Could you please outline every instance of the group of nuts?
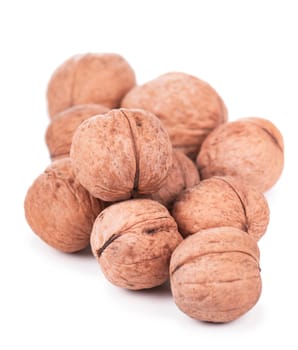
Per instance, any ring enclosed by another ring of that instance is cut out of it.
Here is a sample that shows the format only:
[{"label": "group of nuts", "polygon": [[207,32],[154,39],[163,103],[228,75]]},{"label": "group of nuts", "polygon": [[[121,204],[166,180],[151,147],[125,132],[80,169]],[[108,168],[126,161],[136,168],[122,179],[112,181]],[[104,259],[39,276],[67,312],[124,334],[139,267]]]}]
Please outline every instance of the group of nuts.
[{"label": "group of nuts", "polygon": [[217,92],[207,83],[191,75],[174,72],[166,74],[137,87],[134,71],[122,56],[115,54],[87,54],[73,56],[60,66],[51,77],[47,90],[48,110],[51,121],[46,132],[46,140],[52,162],[30,187],[25,198],[25,216],[33,231],[49,245],[63,252],[75,252],[86,248],[91,243],[91,249],[107,279],[117,286],[135,290],[159,286],[170,278],[171,290],[176,304],[185,313],[195,319],[212,322],[227,322],[236,319],[254,306],[261,293],[258,240],[265,233],[269,219],[269,209],[263,193],[273,186],[282,172],[284,157],[282,135],[270,121],[254,117],[228,122],[227,108]]}]

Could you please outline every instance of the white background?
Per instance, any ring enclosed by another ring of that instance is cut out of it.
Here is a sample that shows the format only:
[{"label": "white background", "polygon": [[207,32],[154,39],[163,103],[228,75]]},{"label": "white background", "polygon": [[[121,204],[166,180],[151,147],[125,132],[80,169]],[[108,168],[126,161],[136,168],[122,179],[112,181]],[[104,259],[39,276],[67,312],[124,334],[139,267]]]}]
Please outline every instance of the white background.
[{"label": "white background", "polygon": [[[297,179],[298,57],[298,14],[295,1],[160,1],[45,1],[5,1],[0,2],[0,142],[1,162],[0,307],[0,349],[117,349],[171,349],[249,349],[273,348],[298,349],[297,320],[298,307],[297,266]],[[263,285],[263,294],[255,308],[237,321],[223,325],[206,324],[190,319],[177,309],[166,286],[152,291],[134,292],[119,289],[109,284],[104,278],[97,263],[88,252],[67,256],[48,247],[33,234],[24,219],[23,203],[27,188],[38,174],[48,165],[49,159],[43,135],[48,122],[45,97],[46,85],[53,70],[71,55],[86,52],[116,52],[122,54],[135,69],[140,84],[170,70],[180,70],[200,77],[216,88],[227,104],[231,120],[247,116],[260,116],[272,120],[283,132],[286,149],[286,162],[283,176],[273,189],[266,194],[271,208],[271,221],[267,232],[260,242]]]}]

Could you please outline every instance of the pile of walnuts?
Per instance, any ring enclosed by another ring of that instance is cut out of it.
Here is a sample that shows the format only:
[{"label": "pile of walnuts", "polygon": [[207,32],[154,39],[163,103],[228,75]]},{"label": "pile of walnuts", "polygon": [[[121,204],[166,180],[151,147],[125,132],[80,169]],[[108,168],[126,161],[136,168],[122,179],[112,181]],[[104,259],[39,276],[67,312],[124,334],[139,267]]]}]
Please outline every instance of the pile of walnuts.
[{"label": "pile of walnuts", "polygon": [[92,251],[107,279],[116,286],[136,290],[156,287],[170,279],[172,293],[176,304],[184,313],[198,320],[214,322],[226,322],[234,320],[252,308],[260,297],[261,287],[258,241],[266,231],[269,219],[269,209],[263,193],[272,187],[281,174],[284,160],[283,140],[279,131],[269,120],[253,117],[227,122],[228,114],[223,100],[209,84],[191,75],[174,72],[168,73],[137,87],[134,71],[120,54],[86,54],[71,57],[55,71],[50,80],[47,92],[49,116],[51,120],[46,132],[46,141],[52,162],[30,187],[25,200],[25,216],[33,231],[49,245],[61,251],[70,253],[79,251],[91,245]]}]

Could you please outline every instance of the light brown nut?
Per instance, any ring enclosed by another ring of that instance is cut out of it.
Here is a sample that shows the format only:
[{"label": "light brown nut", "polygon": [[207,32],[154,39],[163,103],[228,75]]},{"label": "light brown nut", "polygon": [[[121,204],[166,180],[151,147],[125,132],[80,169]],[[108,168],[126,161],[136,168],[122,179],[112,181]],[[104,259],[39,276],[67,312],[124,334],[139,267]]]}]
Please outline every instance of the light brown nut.
[{"label": "light brown nut", "polygon": [[168,279],[169,271],[169,263],[172,252],[182,240],[182,238],[177,229],[177,225],[165,207],[155,201],[147,199],[135,199],[114,204],[105,209],[97,218],[94,224],[91,236],[91,245],[94,256],[96,257],[104,274],[109,281],[117,286],[134,290],[150,288],[160,285]]},{"label": "light brown nut", "polygon": [[227,120],[227,109],[223,102],[215,90],[207,83],[193,76],[184,73],[172,72],[163,75],[141,86],[137,86],[130,91],[123,99],[121,106],[128,108],[142,108],[152,112],[160,118],[169,134],[172,143],[175,148],[179,149],[192,158],[196,156],[201,144],[207,135],[216,127]]},{"label": "light brown nut", "polygon": [[155,192],[163,185],[172,164],[172,147],[168,135],[162,126],[160,120],[151,113],[143,110],[135,110],[121,109],[111,111],[105,115],[90,118],[81,124],[74,134],[70,155],[76,176],[81,183],[92,195],[105,201],[116,201],[132,198],[135,193],[144,194],[150,194]]},{"label": "light brown nut", "polygon": [[152,199],[156,200],[168,208],[170,208],[177,197],[183,190],[193,187],[199,183],[199,174],[197,169],[195,165],[186,155],[179,151],[173,151],[173,162],[172,166],[169,171],[168,175],[164,184],[158,192],[152,194],[151,197]]},{"label": "light brown nut", "polygon": [[117,54],[104,53],[102,54],[90,54],[78,55],[72,57],[59,66],[52,76],[49,82],[47,92],[48,108],[51,119],[58,113],[74,105],[92,103],[105,105],[109,108],[115,108],[120,106],[120,102],[123,97],[135,84],[135,75],[133,70],[124,58]]},{"label": "light brown nut", "polygon": [[108,108],[104,106],[97,104],[88,104],[84,105],[79,105],[71,107],[59,113],[53,118],[46,131],[46,143],[48,147],[52,161],[60,158],[69,157],[69,154],[73,135],[78,126],[85,120],[95,115],[104,114],[108,112]]},{"label": "light brown nut", "polygon": [[86,248],[89,244],[93,222],[102,209],[102,206],[100,201],[90,196],[88,192],[79,184],[74,175],[69,158],[65,158],[54,162],[33,182],[27,193],[25,200],[25,213],[28,224],[37,235],[49,245],[63,252],[75,252]]},{"label": "light brown nut", "polygon": [[170,273],[171,287],[175,303],[181,310],[189,316],[202,321],[215,322],[229,322],[243,315],[254,306],[260,297],[262,285],[259,266],[259,252],[256,242],[244,232],[235,228],[227,227],[220,227],[201,231],[185,239],[176,249],[172,255],[170,266]]},{"label": "light brown nut", "polygon": [[284,161],[284,148],[282,136],[277,128],[269,121],[261,118],[252,117],[237,120],[220,126],[209,135],[202,145],[201,150],[197,158],[197,163],[199,168],[200,174],[203,179],[211,177],[215,175],[223,175],[233,176],[250,184],[263,193],[268,190],[276,183],[282,172]]},{"label": "light brown nut", "polygon": [[246,232],[256,240],[259,240],[266,230],[269,220],[269,208],[266,199],[262,193],[247,185],[231,177],[214,177],[202,181],[196,186],[186,190],[178,197],[173,207],[172,214],[178,225],[180,233],[185,237],[203,229],[225,226],[231,226],[242,230]]}]

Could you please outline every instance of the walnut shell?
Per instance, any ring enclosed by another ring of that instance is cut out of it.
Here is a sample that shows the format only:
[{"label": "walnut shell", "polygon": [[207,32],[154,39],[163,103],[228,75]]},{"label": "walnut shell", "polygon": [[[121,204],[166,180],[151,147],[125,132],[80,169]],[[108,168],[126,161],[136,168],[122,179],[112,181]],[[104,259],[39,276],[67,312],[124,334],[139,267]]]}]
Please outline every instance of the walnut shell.
[{"label": "walnut shell", "polygon": [[178,225],[180,233],[185,237],[203,229],[225,226],[231,226],[242,230],[246,232],[256,240],[260,239],[265,232],[269,221],[269,208],[266,199],[262,193],[231,177],[213,177],[209,179],[201,181],[197,186],[186,190],[179,196],[173,207],[172,214]]},{"label": "walnut shell", "polygon": [[135,84],[135,76],[134,72],[126,60],[121,55],[108,53],[98,54],[89,53],[84,55],[75,55],[63,63],[53,74],[49,82],[47,92],[48,108],[50,117],[54,116],[58,113],[74,105],[92,103],[105,105],[109,108],[115,108],[120,106],[120,102],[123,97]]},{"label": "walnut shell", "polygon": [[169,271],[169,263],[172,252],[182,240],[182,238],[177,229],[177,225],[165,207],[155,201],[147,199],[135,199],[114,204],[105,209],[97,218],[94,224],[91,236],[91,245],[94,256],[96,257],[101,267],[103,272],[109,281],[117,286],[134,290],[150,288],[160,285],[168,279]]},{"label": "walnut shell", "polygon": [[79,105],[71,107],[59,113],[53,118],[46,131],[46,143],[48,147],[52,161],[60,158],[69,157],[69,154],[73,135],[78,126],[85,120],[91,117],[99,114],[103,114],[108,112],[108,108],[104,106],[97,104],[88,104],[84,105]]},{"label": "walnut shell", "polygon": [[170,273],[171,287],[175,303],[181,310],[189,316],[202,321],[217,322],[228,322],[234,320],[244,314],[254,306],[260,297],[262,285],[259,266],[259,252],[256,242],[250,236],[235,228],[227,227],[220,227],[201,231],[185,239],[176,249],[172,255],[170,266]]},{"label": "walnut shell", "polygon": [[156,200],[168,208],[170,208],[173,203],[179,194],[184,190],[192,187],[198,184],[200,180],[198,171],[195,165],[186,155],[179,151],[173,151],[173,161],[172,166],[169,171],[165,182],[158,192],[152,194],[151,197],[152,199]]},{"label": "walnut shell", "polygon": [[79,184],[74,175],[69,158],[65,158],[54,162],[33,182],[27,193],[25,200],[25,213],[28,224],[37,235],[49,245],[63,252],[75,252],[86,248],[89,244],[93,222],[102,209],[102,206],[100,201],[90,196],[88,192]]},{"label": "walnut shell", "polygon": [[284,148],[282,136],[277,128],[268,120],[260,118],[252,117],[237,120],[220,126],[209,135],[202,145],[200,153],[198,154],[197,161],[201,177],[204,179],[217,175],[228,175],[236,177],[247,182],[262,192],[266,191],[274,185],[280,176],[282,172],[284,161]]},{"label": "walnut shell", "polygon": [[132,198],[135,193],[144,194],[150,194],[155,192],[163,185],[172,164],[172,147],[168,135],[162,126],[160,120],[151,113],[143,110],[135,110],[121,109],[119,110],[112,110],[104,116],[98,116],[90,118],[82,123],[74,134],[70,155],[76,176],[81,183],[92,195],[105,201],[116,201]]},{"label": "walnut shell", "polygon": [[215,90],[207,83],[193,76],[183,73],[172,72],[163,75],[141,86],[134,87],[124,98],[121,104],[122,107],[131,108],[142,108],[152,112],[160,118],[169,134],[172,143],[175,148],[179,149],[194,159],[197,154],[201,144],[208,134],[216,127],[227,120],[227,109],[223,102]]}]

